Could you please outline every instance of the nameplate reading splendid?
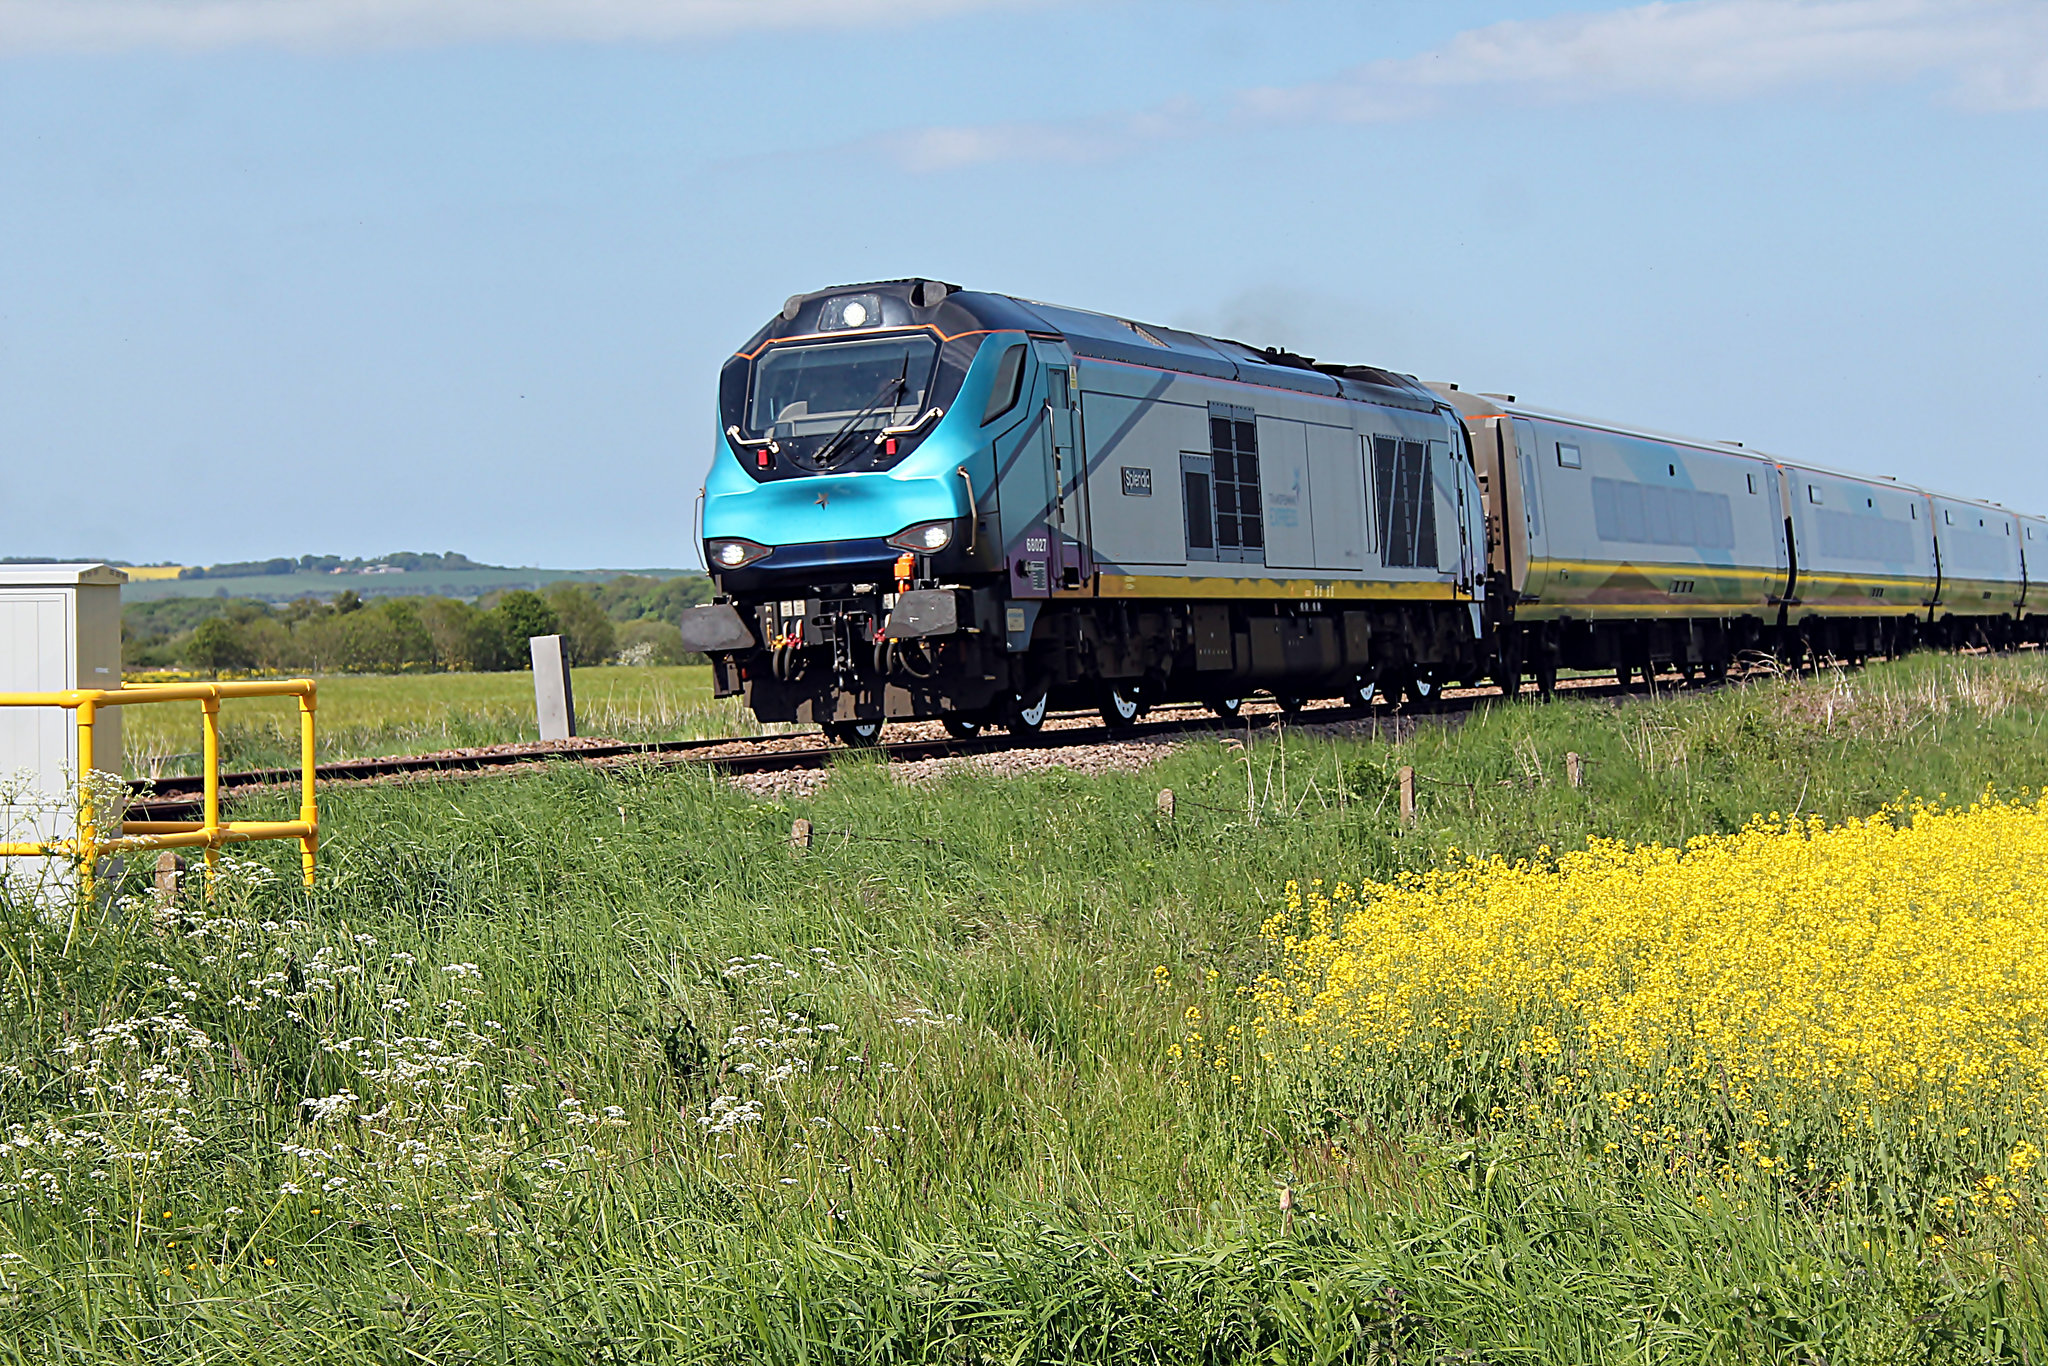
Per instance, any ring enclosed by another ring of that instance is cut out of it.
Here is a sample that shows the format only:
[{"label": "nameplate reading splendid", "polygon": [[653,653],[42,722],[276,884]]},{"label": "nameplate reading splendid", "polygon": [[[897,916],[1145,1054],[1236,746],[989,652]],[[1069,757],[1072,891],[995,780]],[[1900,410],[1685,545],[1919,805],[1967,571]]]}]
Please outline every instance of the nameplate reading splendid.
[{"label": "nameplate reading splendid", "polygon": [[1151,497],[1153,490],[1151,468],[1129,467],[1121,467],[1122,491],[1124,496]]}]

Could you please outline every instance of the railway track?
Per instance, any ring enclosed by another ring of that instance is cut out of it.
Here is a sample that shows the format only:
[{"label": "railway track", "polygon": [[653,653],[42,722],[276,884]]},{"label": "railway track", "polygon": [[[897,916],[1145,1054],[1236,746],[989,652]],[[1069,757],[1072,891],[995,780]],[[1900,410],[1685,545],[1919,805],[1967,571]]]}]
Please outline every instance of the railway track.
[{"label": "railway track", "polygon": [[[315,775],[322,785],[459,778],[514,773],[554,763],[696,765],[727,774],[762,774],[823,767],[847,753],[872,752],[895,763],[989,754],[1026,746],[1041,749],[1120,742],[1180,734],[1200,735],[1273,724],[1284,715],[1275,703],[1249,700],[1236,720],[1223,720],[1197,704],[1177,703],[1158,706],[1136,723],[1113,730],[1088,712],[1055,713],[1035,736],[1019,737],[1000,731],[965,739],[930,733],[887,739],[867,751],[851,751],[816,734],[764,735],[732,738],[638,743],[603,741],[535,743],[424,755],[343,760],[319,765]],[[197,775],[156,778],[127,808],[132,819],[169,820],[197,818],[202,802],[202,781]],[[223,773],[220,786],[222,799],[296,787],[299,770],[279,768]],[[1391,720],[1396,714],[1382,703],[1371,707],[1325,703],[1297,713],[1287,724],[1318,725],[1351,722],[1374,716]],[[1429,710],[1430,714],[1456,714],[1502,694],[1497,687],[1444,690]],[[1611,678],[1560,680],[1559,688],[1584,697],[1627,695]],[[1703,686],[1673,679],[1673,688]],[[919,732],[937,731],[936,726],[920,722]]]}]

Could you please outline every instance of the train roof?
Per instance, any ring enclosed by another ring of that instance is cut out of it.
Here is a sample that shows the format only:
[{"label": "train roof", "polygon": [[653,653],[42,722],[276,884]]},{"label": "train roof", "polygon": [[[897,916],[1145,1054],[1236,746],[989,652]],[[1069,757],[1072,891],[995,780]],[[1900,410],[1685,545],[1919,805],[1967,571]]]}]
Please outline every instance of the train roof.
[{"label": "train roof", "polygon": [[1523,402],[1510,395],[1466,392],[1450,384],[1432,383],[1429,387],[1450,402],[1464,417],[1518,416],[1548,420],[1599,431],[1662,442],[1865,483],[1890,486],[1948,502],[1991,508],[2009,515],[2040,521],[2036,515],[2019,512],[1985,499],[1950,494],[1890,476],[1832,466],[1804,458],[1787,457],[1732,441],[1713,441],[1666,432],[1658,429],[1592,417]]},{"label": "train roof", "polygon": [[1079,356],[1336,398],[1343,398],[1431,413],[1448,406],[1415,377],[1370,366],[1323,363],[1279,348],[1256,348],[1244,343],[1020,297],[963,289],[936,281],[907,279],[843,285],[790,298],[779,317],[748,348],[784,335],[806,335],[829,299],[857,292],[882,296],[886,325],[930,325],[949,335],[971,330],[1015,330],[1060,337]]}]

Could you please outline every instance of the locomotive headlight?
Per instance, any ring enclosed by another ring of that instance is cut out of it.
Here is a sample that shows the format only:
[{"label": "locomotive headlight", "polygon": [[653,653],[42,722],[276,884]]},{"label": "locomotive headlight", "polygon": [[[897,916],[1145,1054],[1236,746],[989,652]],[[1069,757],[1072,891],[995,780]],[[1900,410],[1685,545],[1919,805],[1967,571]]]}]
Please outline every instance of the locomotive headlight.
[{"label": "locomotive headlight", "polygon": [[911,526],[887,539],[887,543],[894,547],[916,553],[930,554],[944,549],[950,544],[953,534],[953,525],[951,521],[934,521]]},{"label": "locomotive headlight", "polygon": [[761,559],[771,554],[771,548],[740,538],[727,538],[707,541],[707,559],[713,567],[721,569],[738,569]]},{"label": "locomotive headlight", "polygon": [[819,331],[852,330],[878,326],[883,323],[883,311],[880,296],[871,293],[830,299],[821,308],[818,323]]}]

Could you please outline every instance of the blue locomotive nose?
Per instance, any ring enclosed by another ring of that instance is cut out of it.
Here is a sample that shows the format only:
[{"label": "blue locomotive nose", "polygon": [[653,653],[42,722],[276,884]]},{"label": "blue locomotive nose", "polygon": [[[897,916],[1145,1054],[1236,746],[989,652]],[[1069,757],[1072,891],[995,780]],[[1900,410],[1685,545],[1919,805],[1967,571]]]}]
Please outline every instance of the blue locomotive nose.
[{"label": "blue locomotive nose", "polygon": [[888,539],[918,525],[967,518],[966,483],[956,476],[950,480],[934,474],[890,471],[811,476],[707,494],[703,531],[716,570],[720,541],[741,540],[770,551],[747,562],[748,568],[762,575],[873,565],[885,568],[903,552]]}]

